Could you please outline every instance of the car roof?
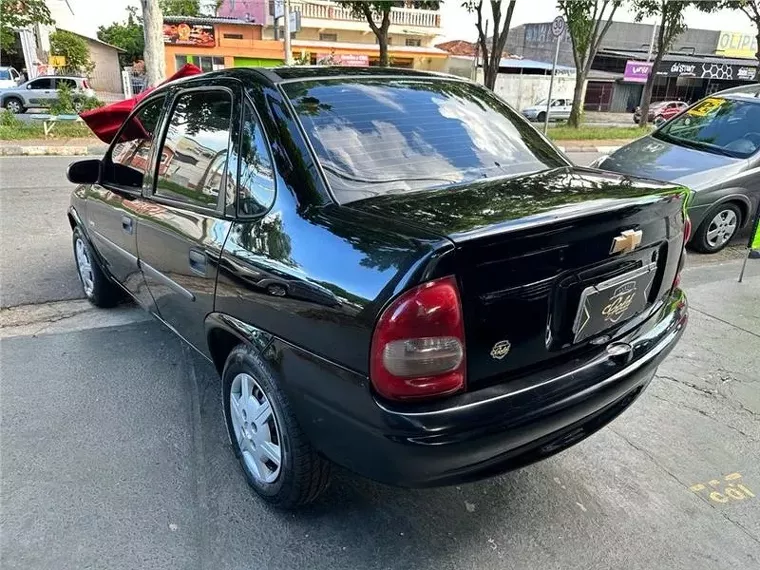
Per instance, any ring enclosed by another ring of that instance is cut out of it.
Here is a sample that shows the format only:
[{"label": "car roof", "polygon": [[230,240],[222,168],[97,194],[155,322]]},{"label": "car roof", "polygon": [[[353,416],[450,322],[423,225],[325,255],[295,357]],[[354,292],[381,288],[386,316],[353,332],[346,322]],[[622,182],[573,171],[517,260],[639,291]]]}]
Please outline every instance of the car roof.
[{"label": "car roof", "polygon": [[238,67],[204,73],[200,75],[192,75],[171,82],[164,85],[175,85],[203,77],[208,79],[229,77],[244,81],[253,81],[262,82],[270,85],[301,80],[305,81],[318,79],[364,77],[400,77],[441,78],[464,81],[464,78],[441,73],[400,68],[321,66],[294,66],[291,67],[255,68]]},{"label": "car roof", "polygon": [[732,88],[721,91],[714,94],[723,97],[727,95],[730,96],[736,96],[744,98],[747,97],[751,97],[760,98],[760,83],[753,83],[755,84],[750,84]]}]

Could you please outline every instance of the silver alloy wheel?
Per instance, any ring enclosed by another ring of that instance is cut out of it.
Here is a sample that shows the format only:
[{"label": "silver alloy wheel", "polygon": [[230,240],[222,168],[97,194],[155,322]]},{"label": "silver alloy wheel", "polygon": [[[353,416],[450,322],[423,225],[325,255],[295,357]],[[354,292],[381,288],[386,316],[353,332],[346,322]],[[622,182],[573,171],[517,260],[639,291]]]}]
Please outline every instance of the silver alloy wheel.
[{"label": "silver alloy wheel", "polygon": [[230,410],[231,420],[238,446],[250,473],[257,481],[270,484],[276,481],[281,469],[282,461],[282,447],[278,422],[269,400],[255,379],[247,373],[240,373],[233,379],[230,394]]},{"label": "silver alloy wheel", "polygon": [[21,111],[21,105],[18,100],[14,99],[10,99],[12,100],[7,101],[5,106],[7,110],[14,114],[19,114]]},{"label": "silver alloy wheel", "polygon": [[85,294],[89,297],[94,293],[94,278],[92,266],[85,244],[81,238],[77,238],[75,245],[75,253],[78,270]]},{"label": "silver alloy wheel", "polygon": [[706,234],[706,240],[711,248],[717,248],[723,246],[732,238],[736,231],[738,223],[737,217],[734,211],[730,209],[726,209],[718,212],[710,222]]}]

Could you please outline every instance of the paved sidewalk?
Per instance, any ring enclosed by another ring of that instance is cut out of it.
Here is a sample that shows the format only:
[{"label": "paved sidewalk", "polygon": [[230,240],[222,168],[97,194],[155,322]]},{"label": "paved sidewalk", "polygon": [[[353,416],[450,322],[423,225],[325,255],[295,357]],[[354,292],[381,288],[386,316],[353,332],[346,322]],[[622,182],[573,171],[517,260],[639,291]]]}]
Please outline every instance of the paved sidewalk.
[{"label": "paved sidewalk", "polygon": [[31,139],[12,141],[0,141],[0,156],[66,156],[89,155],[103,155],[108,147],[96,138],[86,138],[46,139]]}]

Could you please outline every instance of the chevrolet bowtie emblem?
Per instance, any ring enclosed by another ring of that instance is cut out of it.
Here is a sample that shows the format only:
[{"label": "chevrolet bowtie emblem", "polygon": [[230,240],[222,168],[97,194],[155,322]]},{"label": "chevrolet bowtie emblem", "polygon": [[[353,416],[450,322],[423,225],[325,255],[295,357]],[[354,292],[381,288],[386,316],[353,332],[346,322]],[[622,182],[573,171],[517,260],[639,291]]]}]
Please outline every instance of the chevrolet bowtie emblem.
[{"label": "chevrolet bowtie emblem", "polygon": [[641,230],[625,230],[618,236],[614,238],[611,249],[610,254],[622,252],[632,252],[641,244],[643,233]]}]

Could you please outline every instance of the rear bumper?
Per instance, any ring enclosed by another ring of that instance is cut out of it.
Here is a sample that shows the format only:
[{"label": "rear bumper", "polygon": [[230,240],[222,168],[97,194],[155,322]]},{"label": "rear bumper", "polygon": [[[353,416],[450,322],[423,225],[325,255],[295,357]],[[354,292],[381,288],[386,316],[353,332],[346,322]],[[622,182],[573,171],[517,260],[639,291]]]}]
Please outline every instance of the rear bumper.
[{"label": "rear bumper", "polygon": [[308,431],[318,449],[330,459],[368,478],[397,486],[418,487],[443,485],[480,479],[514,469],[550,456],[582,440],[608,423],[633,403],[650,381],[659,365],[683,334],[688,317],[686,298],[680,290],[675,290],[669,301],[637,331],[617,341],[632,345],[631,360],[626,364],[617,363],[605,353],[585,361],[577,360],[543,374],[468,393],[426,407],[392,407],[387,403],[375,401],[372,409],[350,411],[324,407],[317,400],[309,398],[308,418],[302,418],[315,429]]}]

